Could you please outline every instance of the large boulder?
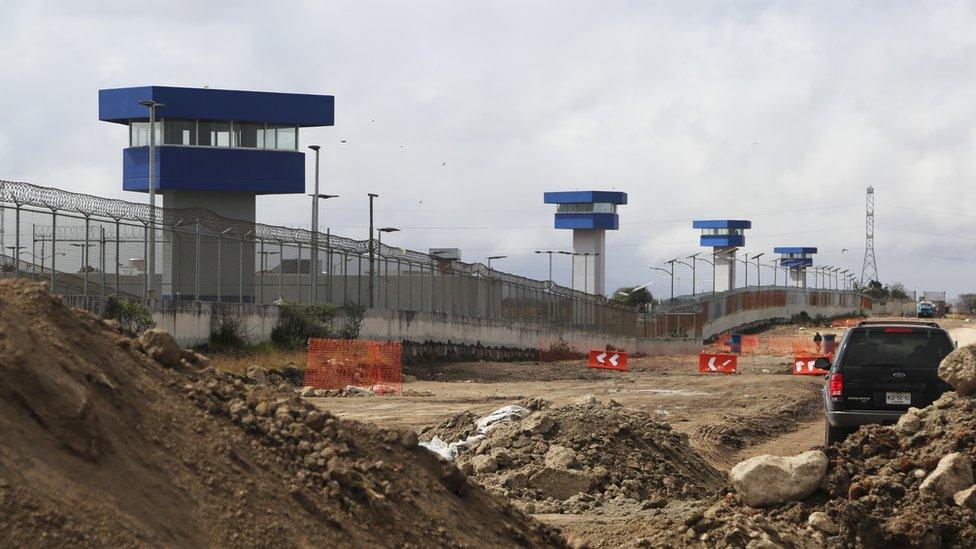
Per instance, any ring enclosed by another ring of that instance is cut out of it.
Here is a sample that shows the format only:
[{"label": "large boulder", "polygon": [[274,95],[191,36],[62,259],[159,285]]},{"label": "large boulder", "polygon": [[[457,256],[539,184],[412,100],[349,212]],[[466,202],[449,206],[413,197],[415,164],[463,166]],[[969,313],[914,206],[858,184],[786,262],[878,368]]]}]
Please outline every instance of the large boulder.
[{"label": "large boulder", "polygon": [[565,500],[579,493],[586,492],[591,488],[593,479],[588,475],[576,470],[549,467],[545,467],[529,479],[529,486],[542,492],[544,496],[560,500]]},{"label": "large boulder", "polygon": [[963,454],[956,452],[944,456],[939,462],[935,470],[927,476],[919,487],[920,493],[944,501],[951,501],[956,493],[965,490],[974,484],[971,460]]},{"label": "large boulder", "polygon": [[786,457],[767,455],[758,456],[739,463],[730,472],[730,479],[734,488],[744,503],[750,506],[759,507],[775,505],[790,501],[798,501],[804,499],[816,490],[825,476],[829,461],[824,452],[813,450],[791,457]]},{"label": "large boulder", "polygon": [[956,349],[943,359],[938,369],[938,376],[951,385],[959,395],[967,395],[976,393],[976,343]]},{"label": "large boulder", "polygon": [[143,332],[139,339],[140,343],[148,356],[160,363],[169,367],[176,367],[180,366],[183,355],[182,351],[171,334],[161,329],[157,328],[153,328]]}]

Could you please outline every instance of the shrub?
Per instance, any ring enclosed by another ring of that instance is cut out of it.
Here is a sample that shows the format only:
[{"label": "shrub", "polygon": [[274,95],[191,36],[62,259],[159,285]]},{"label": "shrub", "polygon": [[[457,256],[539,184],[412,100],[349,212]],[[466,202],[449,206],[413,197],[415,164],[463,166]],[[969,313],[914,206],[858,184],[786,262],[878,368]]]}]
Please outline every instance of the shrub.
[{"label": "shrub", "polygon": [[250,342],[246,324],[238,309],[232,305],[224,303],[217,302],[212,304],[211,325],[209,340],[210,349],[240,349],[246,347]]},{"label": "shrub", "polygon": [[155,326],[150,309],[142,303],[123,299],[116,295],[109,295],[106,301],[103,318],[115,320],[124,331],[132,335],[137,335]]},{"label": "shrub", "polygon": [[346,303],[342,308],[344,320],[343,327],[339,330],[338,337],[341,339],[357,339],[364,323],[365,319],[365,315],[368,308],[364,305],[359,305],[352,303]]},{"label": "shrub", "polygon": [[288,348],[299,348],[305,346],[309,338],[327,338],[332,337],[332,324],[337,314],[339,309],[332,304],[320,303],[304,304],[292,301],[286,301],[279,306],[279,323],[272,331],[271,336],[272,342],[281,347]]}]

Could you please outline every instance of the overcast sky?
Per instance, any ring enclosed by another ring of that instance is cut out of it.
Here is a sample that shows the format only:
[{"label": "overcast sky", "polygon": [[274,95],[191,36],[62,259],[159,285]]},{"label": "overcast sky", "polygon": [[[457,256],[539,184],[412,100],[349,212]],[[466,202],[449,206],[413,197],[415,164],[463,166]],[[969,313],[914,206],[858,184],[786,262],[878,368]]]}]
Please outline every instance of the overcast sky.
[{"label": "overcast sky", "polygon": [[[342,195],[324,204],[321,224],[344,236],[366,238],[367,192],[378,192],[377,225],[404,228],[387,241],[410,248],[459,247],[468,262],[496,254],[511,256],[497,267],[535,278],[547,277],[547,263],[534,249],[571,249],[571,232],[552,230],[553,207],[542,204],[543,191],[609,189],[627,191],[631,203],[621,208],[621,228],[607,236],[608,289],[654,281],[653,291],[665,284],[647,266],[699,250],[692,218],[751,218],[746,250],[771,255],[772,246],[818,246],[816,263],[860,270],[864,251],[864,196],[867,185],[876,187],[876,250],[880,279],[920,290],[975,291],[976,275],[976,5],[972,2],[530,2],[286,2],[224,3],[194,0],[150,4],[127,1],[59,2],[0,0],[0,178],[139,201],[145,196],[121,191],[121,151],[127,140],[124,127],[97,121],[97,89],[149,84],[331,94],[336,97],[336,126],[302,131],[301,143],[324,145],[323,192]],[[258,198],[259,221],[308,227],[306,198],[294,195]],[[568,285],[570,263],[563,257],[556,267],[556,281]],[[689,291],[689,273],[682,273],[678,290]]]}]

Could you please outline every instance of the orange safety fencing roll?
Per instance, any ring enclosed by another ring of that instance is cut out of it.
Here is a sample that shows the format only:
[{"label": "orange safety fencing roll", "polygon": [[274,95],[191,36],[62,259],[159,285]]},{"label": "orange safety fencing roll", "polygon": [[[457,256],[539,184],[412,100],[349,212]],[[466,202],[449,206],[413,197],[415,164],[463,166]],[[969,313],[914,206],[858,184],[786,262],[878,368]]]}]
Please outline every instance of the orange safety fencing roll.
[{"label": "orange safety fencing roll", "polygon": [[311,339],[308,348],[305,379],[305,385],[321,389],[345,389],[348,385],[369,390],[377,394],[402,393],[402,342],[380,342],[363,340]]}]

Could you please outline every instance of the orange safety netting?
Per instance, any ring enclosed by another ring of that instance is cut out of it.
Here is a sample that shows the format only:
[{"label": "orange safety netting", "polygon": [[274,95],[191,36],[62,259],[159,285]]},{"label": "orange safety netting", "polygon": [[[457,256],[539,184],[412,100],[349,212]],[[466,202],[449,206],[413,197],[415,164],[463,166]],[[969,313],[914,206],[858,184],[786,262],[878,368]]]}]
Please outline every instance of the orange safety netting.
[{"label": "orange safety netting", "polygon": [[[829,352],[834,349],[826,349],[826,342],[820,343],[822,348],[818,349],[811,336],[769,336],[743,335],[740,354],[789,355],[808,353]],[[730,352],[731,348],[731,338],[726,333],[718,337],[715,347]]]},{"label": "orange safety netting", "polygon": [[305,385],[321,389],[342,389],[351,386],[367,389],[377,394],[401,393],[402,389],[402,344],[398,342],[382,342],[359,340],[311,339],[308,348],[305,379]]}]

